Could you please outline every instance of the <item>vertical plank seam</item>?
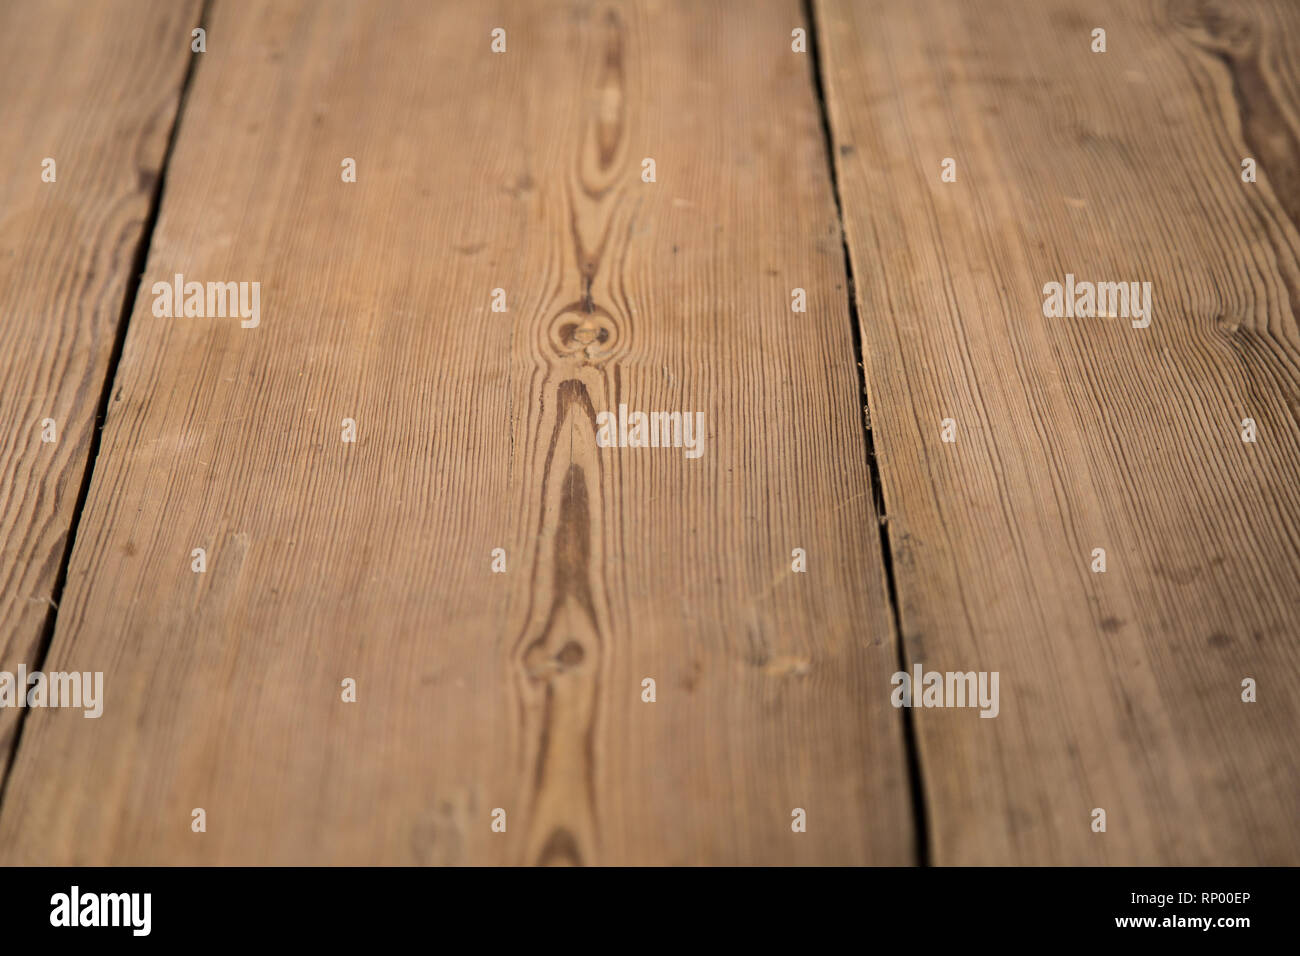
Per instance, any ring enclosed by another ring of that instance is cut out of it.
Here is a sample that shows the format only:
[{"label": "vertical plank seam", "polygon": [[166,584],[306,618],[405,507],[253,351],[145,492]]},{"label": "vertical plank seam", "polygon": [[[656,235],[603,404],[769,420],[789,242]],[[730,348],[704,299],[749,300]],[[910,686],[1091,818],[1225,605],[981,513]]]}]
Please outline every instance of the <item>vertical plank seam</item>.
[{"label": "vertical plank seam", "polygon": [[[102,440],[102,433],[125,342],[129,324],[142,283],[153,234],[157,224],[166,179],[184,110],[200,54],[191,52],[181,84],[174,114],[150,202],[131,261],[113,341],[91,431],[90,443],[46,617],[36,651],[33,670],[43,670],[55,635],[58,614],[66,584],[71,560]],[[0,769],[0,812],[4,806],[30,708],[21,708],[11,744]],[[204,27],[208,21],[212,0],[202,0],[196,27]]]},{"label": "vertical plank seam", "polygon": [[[845,226],[841,191],[834,154],[834,144],[823,77],[823,64],[821,58],[820,27],[815,8],[815,0],[801,0],[808,26],[808,54],[810,58],[814,90],[817,101],[827,163],[841,239],[853,348],[857,361],[859,391],[863,412],[863,435],[872,492],[878,519],[881,558],[885,574],[899,667],[904,672],[908,671],[886,504],[875,449],[873,424],[878,418],[869,407],[865,367],[867,359],[863,348],[855,279]],[[902,714],[909,783],[912,803],[917,864],[924,867],[932,865],[927,804],[914,723],[910,708],[902,708]]]}]

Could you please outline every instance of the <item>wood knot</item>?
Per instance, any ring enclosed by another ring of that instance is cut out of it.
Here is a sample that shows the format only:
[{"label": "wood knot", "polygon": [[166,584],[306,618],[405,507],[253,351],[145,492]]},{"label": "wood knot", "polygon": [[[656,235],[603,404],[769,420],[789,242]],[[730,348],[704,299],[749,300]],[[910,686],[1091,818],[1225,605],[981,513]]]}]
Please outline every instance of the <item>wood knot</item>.
[{"label": "wood knot", "polygon": [[1247,56],[1256,48],[1258,31],[1250,12],[1227,0],[1175,0],[1169,11],[1171,20],[1201,46],[1227,56],[1236,57]]},{"label": "wood knot", "polygon": [[581,644],[570,639],[556,654],[549,653],[543,641],[534,642],[525,653],[523,659],[524,670],[528,677],[535,681],[548,681],[561,674],[578,668],[585,659],[586,653]]},{"label": "wood knot", "polygon": [[585,653],[581,645],[573,641],[568,641],[556,656],[556,660],[563,669],[575,667],[581,663],[585,657]]},{"label": "wood knot", "polygon": [[619,337],[617,324],[609,313],[601,307],[590,303],[579,303],[568,307],[555,316],[550,323],[548,338],[553,349],[560,358],[578,358],[588,361],[603,361],[613,352],[618,343]]},{"label": "wood knot", "polygon": [[1241,325],[1241,320],[1234,316],[1229,316],[1220,314],[1215,317],[1215,325],[1218,330],[1226,334],[1233,334],[1237,332]]}]

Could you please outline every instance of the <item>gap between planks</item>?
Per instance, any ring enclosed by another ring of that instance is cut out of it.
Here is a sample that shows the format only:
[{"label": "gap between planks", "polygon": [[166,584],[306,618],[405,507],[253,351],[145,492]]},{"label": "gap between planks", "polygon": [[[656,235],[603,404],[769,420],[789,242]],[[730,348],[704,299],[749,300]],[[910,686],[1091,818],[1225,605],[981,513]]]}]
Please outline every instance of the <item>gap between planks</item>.
[{"label": "gap between planks", "polygon": [[[58,614],[67,580],[70,563],[99,452],[103,428],[114,387],[131,317],[143,278],[153,235],[157,222],[169,167],[199,55],[191,53],[182,82],[166,145],[140,237],[133,253],[113,342],[94,418],[90,443],[53,589],[32,670],[43,671],[56,630]],[[0,809],[4,808],[6,795],[21,743],[30,708],[21,708],[18,715],[12,743],[0,768]],[[213,0],[203,0],[196,26],[202,28],[208,21],[208,11]]]},{"label": "gap between planks", "polygon": [[[808,24],[809,50],[813,86],[818,108],[828,170],[840,232],[853,349],[858,375],[859,399],[863,413],[863,437],[872,493],[879,524],[880,550],[890,607],[890,619],[896,644],[900,671],[909,672],[901,624],[899,595],[896,581],[887,508],[877,459],[872,423],[874,419],[869,403],[855,276],[848,245],[843,213],[843,203],[822,73],[820,27],[813,0],[800,0]],[[902,708],[905,749],[914,822],[917,863],[922,867],[931,865],[927,803],[913,716],[910,708]]]}]

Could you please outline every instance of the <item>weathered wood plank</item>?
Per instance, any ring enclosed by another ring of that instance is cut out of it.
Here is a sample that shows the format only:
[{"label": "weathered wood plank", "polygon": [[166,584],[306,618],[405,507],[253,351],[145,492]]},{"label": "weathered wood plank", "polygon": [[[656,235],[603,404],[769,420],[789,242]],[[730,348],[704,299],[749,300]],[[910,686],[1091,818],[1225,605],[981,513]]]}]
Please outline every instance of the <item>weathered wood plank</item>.
[{"label": "weathered wood plank", "polygon": [[[134,311],[49,665],[106,671],[106,713],[93,723],[62,712],[32,713],[0,821],[0,861],[45,863],[532,862],[677,863],[908,862],[914,853],[900,717],[883,692],[896,660],[861,431],[842,250],[808,57],[790,51],[797,3],[324,3],[215,3],[148,264],[147,280],[260,281],[260,320],[155,317],[147,298]],[[629,408],[704,412],[704,450],[597,448],[596,412]],[[791,312],[792,288],[807,289],[808,313]],[[357,159],[357,183],[339,181],[344,157]],[[492,28],[507,30],[506,53],[489,51]],[[341,702],[340,681],[357,679],[357,703]],[[207,571],[191,573],[191,550],[207,548]],[[808,573],[792,573],[792,549],[807,550]],[[207,832],[191,833],[191,810],[206,810]],[[507,832],[492,833],[492,809],[507,810]],[[807,833],[791,832],[794,808],[808,812]],[[341,442],[342,419],[356,420],[356,444]],[[656,160],[657,182],[641,181],[642,158]],[[645,677],[657,680],[657,702],[641,701]],[[496,547],[506,550],[507,572],[490,572]],[[490,311],[498,287],[509,312]]]},{"label": "weathered wood plank", "polygon": [[[36,669],[83,477],[128,282],[153,195],[190,54],[188,33],[197,19],[198,2],[115,0],[88,4],[66,0],[20,0],[0,5],[0,250],[0,671]],[[0,781],[4,778],[22,711],[4,707],[0,711]]]},{"label": "weathered wood plank", "polygon": [[[1300,747],[1294,734],[1300,709],[1300,335],[1297,331],[1300,8],[1286,3],[1211,4],[862,2],[819,0],[817,8],[836,158],[859,303],[870,399],[909,663],[938,671],[1000,671],[1001,715],[986,720],[969,710],[914,709],[936,863],[1300,863]],[[1153,320],[1145,329],[1119,318],[1045,318],[1043,287],[1069,273],[1083,280],[1152,282]],[[1108,52],[1090,52],[1092,28],[1106,28]],[[1258,183],[1242,182],[1242,157],[1258,160]],[[1258,681],[1258,703],[1242,702],[1242,679]],[[1093,808],[1107,810],[1107,832],[1091,831]],[[1256,443],[1241,441],[1243,418],[1258,423]],[[943,159],[956,159],[956,182],[940,181]],[[1093,573],[1093,548],[1106,549],[1106,573]],[[941,442],[941,420],[954,419],[956,442]]]}]

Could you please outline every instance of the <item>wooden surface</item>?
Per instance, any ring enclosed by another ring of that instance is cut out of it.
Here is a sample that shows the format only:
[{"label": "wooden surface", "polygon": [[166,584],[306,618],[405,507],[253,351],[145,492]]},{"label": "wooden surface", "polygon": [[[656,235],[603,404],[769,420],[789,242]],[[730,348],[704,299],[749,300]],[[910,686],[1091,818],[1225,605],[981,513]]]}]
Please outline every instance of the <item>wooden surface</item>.
[{"label": "wooden surface", "polygon": [[[828,100],[860,314],[868,384],[908,660],[932,670],[1000,670],[1002,707],[997,720],[969,720],[963,711],[914,711],[935,863],[1295,863],[1300,857],[1300,745],[1296,742],[1300,615],[1300,332],[1297,328],[1297,70],[1300,11],[1294,4],[1171,5],[1112,3],[1065,3],[823,2],[818,3]],[[1153,283],[1153,323],[1142,330],[1119,318],[1043,318],[1043,286],[1069,272],[1081,278]],[[1092,27],[1107,27],[1108,52],[1090,53]],[[1259,182],[1242,183],[1240,159],[1257,158]],[[1257,679],[1258,703],[1241,702],[1241,679]],[[1240,441],[1243,417],[1258,422],[1257,443]],[[940,182],[943,158],[956,159],[957,182]],[[1107,810],[1107,832],[1091,832],[1092,809]],[[942,419],[955,419],[957,442],[941,443]],[[1093,548],[1106,549],[1106,573],[1091,572]]]},{"label": "wooden surface", "polygon": [[[157,319],[145,294],[134,310],[48,668],[105,671],[104,718],[32,711],[0,823],[0,861],[78,863],[908,863],[914,855],[901,717],[881,692],[897,662],[862,435],[842,247],[809,59],[788,49],[798,7],[774,0],[726,17],[692,2],[643,8],[523,4],[483,7],[412,3],[214,3],[148,261],[145,284],[172,278],[261,281],[261,325],[244,330],[236,319]],[[595,411],[630,408],[705,411],[706,450],[596,448]],[[509,52],[491,55],[489,31],[505,25]],[[791,313],[791,288],[808,289],[808,313]],[[339,182],[342,158],[357,159],[358,183]],[[357,679],[357,704],[340,701],[343,678]],[[508,313],[491,312],[492,289],[506,289]],[[209,552],[207,572],[190,571],[194,547]],[[493,548],[507,550],[507,573],[491,573]],[[795,547],[807,550],[809,572],[790,571]],[[206,809],[207,833],[190,832],[194,807]],[[657,183],[640,180],[645,156],[657,160]],[[494,808],[507,810],[507,833],[490,831]],[[793,809],[808,812],[807,833],[791,832]],[[657,702],[641,702],[644,677],[657,680]],[[340,441],[346,417],[357,421],[356,444]]]},{"label": "wooden surface", "polygon": [[[74,516],[123,303],[175,114],[188,57],[188,32],[197,3],[120,1],[87,4],[62,0],[17,0],[0,5],[0,262],[0,670],[13,672],[20,663],[34,668],[39,659]],[[21,713],[16,709],[0,709],[0,779],[8,766]],[[46,419],[53,419],[53,441],[42,441]],[[43,181],[46,158],[53,159],[52,182]]]},{"label": "wooden surface", "polygon": [[[164,150],[189,60],[196,5],[49,5],[0,9],[5,140],[0,147],[2,666],[46,669],[105,672],[105,711],[0,710],[0,739],[18,743],[0,791],[0,864],[1300,863],[1300,643],[1300,120],[1300,9],[1267,0],[1239,4],[820,0],[471,3],[209,0],[172,150]],[[1141,330],[1121,318],[1045,318],[1042,287],[1069,273],[1088,280],[1152,282],[1154,321]],[[1000,712],[891,707],[892,673],[916,665],[935,671],[998,671]],[[596,417],[619,408],[705,413],[705,451],[598,447]],[[153,282],[260,282],[260,321],[155,315]],[[112,342],[141,236],[149,252],[119,357]],[[104,382],[112,383],[97,461],[85,461]],[[168,156],[156,225],[146,216],[163,155]],[[45,407],[60,425],[58,446],[38,445]],[[44,155],[59,156],[58,186],[39,182]],[[1095,26],[1107,28],[1108,52],[1089,52]]]}]

